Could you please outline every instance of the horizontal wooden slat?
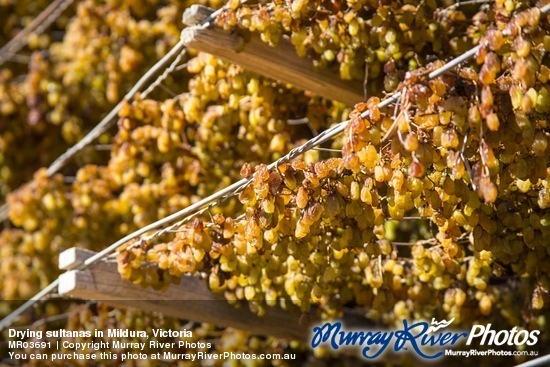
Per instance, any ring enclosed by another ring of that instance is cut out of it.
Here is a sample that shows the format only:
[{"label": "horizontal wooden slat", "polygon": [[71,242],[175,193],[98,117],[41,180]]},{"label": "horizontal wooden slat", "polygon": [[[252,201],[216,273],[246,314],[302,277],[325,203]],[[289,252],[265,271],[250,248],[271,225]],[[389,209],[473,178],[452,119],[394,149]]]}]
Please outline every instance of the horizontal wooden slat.
[{"label": "horizontal wooden slat", "polygon": [[[295,313],[288,312],[278,307],[268,307],[265,315],[260,317],[250,311],[246,304],[238,308],[228,303],[221,295],[215,294],[209,290],[204,280],[195,277],[187,276],[182,277],[180,285],[172,285],[165,291],[157,291],[150,287],[144,288],[122,279],[118,273],[116,262],[98,261],[83,271],[71,270],[61,275],[58,290],[59,294],[86,300],[100,300],[112,305],[127,307],[135,307],[146,311],[159,312],[173,317],[201,322],[206,322],[225,327],[232,327],[248,331],[258,335],[273,336],[288,339],[306,341],[311,330],[311,324],[317,320],[314,316],[308,320]],[[362,317],[349,313],[344,319],[344,324],[357,327],[367,325],[367,321]],[[87,256],[94,255],[91,251],[76,248],[71,250],[72,256],[83,261]]]},{"label": "horizontal wooden slat", "polygon": [[[299,57],[294,47],[287,38],[282,37],[276,47],[271,47],[262,41],[258,34],[254,33],[249,41],[244,46],[242,51],[238,50],[241,40],[236,32],[225,31],[219,27],[215,26],[204,27],[197,26],[184,29],[182,33],[182,38],[189,47],[211,54],[273,79],[287,83],[331,100],[335,100],[351,105],[363,101],[363,90],[362,83],[355,81],[345,81],[340,79],[338,74],[328,70],[315,71],[311,60]],[[193,8],[184,15],[185,22],[196,25],[199,21],[192,20],[196,13],[200,15],[200,20],[204,19],[205,11],[202,7],[200,12]]]}]

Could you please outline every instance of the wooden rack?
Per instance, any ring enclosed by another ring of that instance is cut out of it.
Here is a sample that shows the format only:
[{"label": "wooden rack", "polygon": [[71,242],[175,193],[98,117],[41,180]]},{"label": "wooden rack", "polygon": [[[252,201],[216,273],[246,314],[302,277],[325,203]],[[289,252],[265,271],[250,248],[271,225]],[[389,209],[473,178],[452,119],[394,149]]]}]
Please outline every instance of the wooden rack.
[{"label": "wooden rack", "polygon": [[[287,311],[277,307],[268,307],[265,315],[260,317],[250,311],[246,304],[238,308],[230,304],[220,295],[212,293],[208,288],[205,280],[190,276],[183,277],[179,285],[172,285],[165,291],[158,291],[151,288],[144,288],[122,279],[118,273],[116,263],[108,260],[102,260],[82,270],[73,270],[96,253],[85,249],[70,248],[59,255],[59,268],[67,271],[59,277],[58,294],[88,300],[99,300],[115,306],[134,307],[147,311],[160,312],[168,316],[241,329],[260,335],[266,335],[295,340],[306,341],[311,331],[311,326],[318,321],[313,311],[309,317]],[[182,38],[189,47],[211,54],[273,79],[289,84],[331,100],[337,100],[350,105],[363,101],[363,92],[362,83],[355,81],[342,81],[337,74],[327,70],[323,71],[314,70],[311,60],[300,58],[288,38],[282,38],[276,47],[271,47],[264,43],[257,34],[253,34],[242,50],[237,50],[237,46],[241,41],[236,33],[226,31],[214,25],[204,26],[197,25],[212,14],[213,10],[199,5],[193,5],[184,13],[183,22],[190,26],[182,31]],[[366,319],[349,311],[342,320],[344,324],[358,327],[370,325]]]},{"label": "wooden rack", "polygon": [[[122,279],[118,272],[116,263],[108,260],[102,260],[83,270],[71,270],[96,253],[85,249],[71,248],[61,253],[59,257],[59,268],[67,271],[59,277],[58,294],[86,300],[98,300],[114,306],[133,307],[152,312],[160,312],[168,316],[201,322],[206,322],[225,327],[232,327],[248,331],[255,334],[295,340],[306,341],[309,336],[312,324],[317,321],[316,317],[304,318],[299,314],[288,312],[278,307],[268,307],[265,315],[260,317],[250,311],[247,305],[238,308],[228,303],[221,295],[215,294],[209,290],[204,279],[191,276],[184,276],[179,285],[172,285],[165,291],[158,291],[151,288],[144,288]],[[369,324],[364,317],[348,312],[342,323],[356,327]]]},{"label": "wooden rack", "polygon": [[258,34],[252,34],[250,41],[244,45],[243,50],[237,50],[242,41],[236,32],[226,31],[219,27],[212,25],[205,27],[197,25],[214,11],[201,5],[194,5],[185,11],[182,21],[190,27],[184,29],[181,36],[188,47],[209,53],[275,80],[279,80],[328,99],[342,102],[351,106],[364,100],[364,95],[362,83],[358,81],[347,81],[341,80],[338,74],[328,70],[315,70],[311,60],[299,57],[294,47],[288,38],[282,37],[276,47],[271,47],[261,40]]}]

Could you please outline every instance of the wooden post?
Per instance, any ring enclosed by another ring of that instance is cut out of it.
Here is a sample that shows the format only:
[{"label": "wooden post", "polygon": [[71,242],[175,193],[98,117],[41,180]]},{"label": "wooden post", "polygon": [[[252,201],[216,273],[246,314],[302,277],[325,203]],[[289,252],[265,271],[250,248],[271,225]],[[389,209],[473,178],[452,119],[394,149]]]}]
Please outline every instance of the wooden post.
[{"label": "wooden post", "polygon": [[183,24],[188,26],[192,26],[197,25],[201,22],[208,18],[213,12],[213,10],[203,5],[198,4],[194,4],[187,8],[184,12],[182,20]]},{"label": "wooden post", "polygon": [[64,270],[71,270],[82,264],[85,260],[89,258],[95,254],[95,252],[87,249],[74,247],[64,251],[59,255],[58,259],[58,265],[59,269]]},{"label": "wooden post", "polygon": [[[253,34],[249,42],[245,44],[243,51],[238,51],[239,45],[243,42],[236,32],[225,31],[219,27],[212,25],[207,27],[201,26],[192,26],[183,30],[181,38],[189,47],[211,54],[273,79],[288,83],[322,97],[342,102],[351,106],[364,100],[362,83],[358,81],[347,81],[341,80],[338,74],[328,70],[315,71],[313,67],[312,61],[298,56],[294,47],[287,38],[282,37],[280,41],[276,47],[271,47],[262,41],[257,33]],[[183,22],[189,25],[196,25],[206,18],[211,9],[196,6],[190,8],[184,13]]]}]

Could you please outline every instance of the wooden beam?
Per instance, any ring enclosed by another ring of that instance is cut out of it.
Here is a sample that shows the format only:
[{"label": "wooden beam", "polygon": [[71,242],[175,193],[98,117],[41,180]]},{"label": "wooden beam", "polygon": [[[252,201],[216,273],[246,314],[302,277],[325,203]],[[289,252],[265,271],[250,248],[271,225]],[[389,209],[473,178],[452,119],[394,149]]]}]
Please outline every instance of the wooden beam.
[{"label": "wooden beam", "polygon": [[[251,38],[242,51],[237,50],[242,41],[236,32],[225,31],[219,27],[213,25],[208,27],[200,26],[188,27],[182,31],[182,38],[189,47],[211,54],[270,78],[294,85],[299,88],[328,99],[342,102],[351,106],[364,100],[362,83],[358,81],[347,81],[341,80],[338,74],[328,70],[315,71],[311,60],[299,57],[294,47],[287,38],[282,37],[276,47],[271,47],[262,41],[257,33],[253,33]],[[196,7],[188,10],[184,15],[183,20],[189,24],[197,24],[205,18],[206,9]]]},{"label": "wooden beam", "polygon": [[261,335],[270,335],[287,339],[306,340],[308,328],[299,324],[299,316],[289,314],[278,308],[269,308],[267,314],[263,317],[259,317],[252,313],[246,305],[237,308],[229,304],[220,296],[214,294],[208,290],[204,280],[188,276],[183,277],[179,285],[172,285],[164,292],[155,290],[151,288],[143,288],[121,278],[117,271],[117,267],[115,263],[100,262],[85,270],[79,271],[72,270],[60,275],[59,294],[87,300],[100,300],[112,305],[126,307],[135,307],[146,311],[162,313],[166,315],[182,319],[206,322],[225,327],[232,327],[245,330]]},{"label": "wooden beam", "polygon": [[[267,307],[267,313],[261,317],[251,312],[246,304],[238,308],[230,304],[220,295],[212,293],[208,288],[204,280],[190,276],[183,276],[180,285],[172,285],[165,291],[158,291],[151,288],[144,288],[122,279],[118,273],[116,262],[103,260],[96,263],[84,270],[71,270],[61,275],[58,290],[59,294],[86,300],[100,300],[112,305],[126,307],[133,307],[152,312],[160,312],[166,315],[183,319],[211,323],[219,326],[236,328],[248,331],[258,335],[271,336],[294,340],[307,341],[311,328],[311,323],[317,321],[314,317],[307,321],[301,318],[299,314],[294,314],[277,307]],[[68,258],[72,257],[81,262],[86,256],[93,255],[91,251],[76,248],[65,251],[70,255],[62,253],[60,257]],[[367,325],[367,320],[355,314],[348,314],[344,319],[344,324],[356,327]],[[75,264],[66,264],[70,268],[74,268]]]}]

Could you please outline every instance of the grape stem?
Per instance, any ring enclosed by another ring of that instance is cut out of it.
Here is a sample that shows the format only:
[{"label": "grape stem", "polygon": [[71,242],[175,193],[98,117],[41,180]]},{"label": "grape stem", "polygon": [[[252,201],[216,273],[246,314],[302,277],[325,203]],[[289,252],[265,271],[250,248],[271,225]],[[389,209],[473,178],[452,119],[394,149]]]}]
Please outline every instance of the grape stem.
[{"label": "grape stem", "polygon": [[487,3],[492,2],[492,0],[474,0],[462,1],[462,2],[458,0],[458,1],[451,5],[446,8],[447,9],[454,9],[459,7],[463,5],[484,4]]},{"label": "grape stem", "polygon": [[367,100],[368,94],[368,80],[369,70],[369,66],[368,62],[365,62],[365,66],[364,75],[365,73],[363,84],[364,100]]},{"label": "grape stem", "polygon": [[45,9],[29,24],[0,49],[0,66],[15,57],[18,51],[22,49],[28,42],[28,35],[32,33],[39,35],[57,19],[62,12],[74,2],[74,0],[57,0],[53,2]]},{"label": "grape stem", "polygon": [[470,130],[468,129],[464,137],[463,144],[460,154],[457,158],[456,164],[458,164],[458,160],[461,158],[467,170],[468,174],[470,178],[471,184],[474,191],[477,191],[477,187],[473,180],[472,172],[471,167],[468,160],[465,155],[465,151],[470,134]]}]

